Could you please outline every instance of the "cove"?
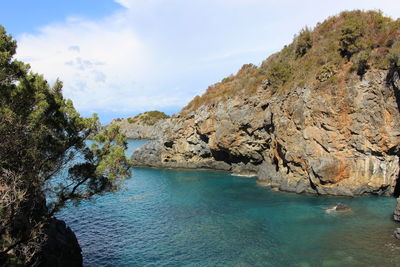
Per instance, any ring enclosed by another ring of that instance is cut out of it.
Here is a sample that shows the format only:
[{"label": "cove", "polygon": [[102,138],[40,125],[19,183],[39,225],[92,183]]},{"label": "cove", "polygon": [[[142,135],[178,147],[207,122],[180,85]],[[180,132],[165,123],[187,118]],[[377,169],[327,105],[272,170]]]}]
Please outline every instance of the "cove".
[{"label": "cove", "polygon": [[[84,201],[78,206],[67,206],[57,216],[68,224],[76,234],[83,250],[84,266],[350,266],[393,266],[400,262],[400,243],[392,237],[393,231],[397,225],[390,220],[396,203],[394,198],[382,197],[363,197],[351,198],[288,194],[271,190],[257,185],[255,179],[236,177],[224,172],[133,168],[131,178],[126,181],[122,190],[114,194],[108,194],[98,197],[93,201]],[[337,203],[341,202],[349,206],[352,211],[347,213],[326,213],[325,209]],[[129,141],[129,153],[146,141]]]}]

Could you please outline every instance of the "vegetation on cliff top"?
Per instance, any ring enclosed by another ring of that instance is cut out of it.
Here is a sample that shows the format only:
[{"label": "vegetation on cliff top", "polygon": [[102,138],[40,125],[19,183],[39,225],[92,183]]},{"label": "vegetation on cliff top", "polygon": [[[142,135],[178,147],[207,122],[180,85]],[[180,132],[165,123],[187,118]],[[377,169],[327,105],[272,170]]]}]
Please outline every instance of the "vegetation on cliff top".
[{"label": "vegetation on cliff top", "polygon": [[[91,135],[96,132],[100,125],[96,114],[91,118],[82,118],[75,109],[71,100],[64,99],[62,93],[62,82],[56,81],[52,87],[41,75],[29,71],[30,66],[13,58],[16,51],[16,42],[6,33],[4,28],[0,26],[0,191],[0,265],[39,266],[41,251],[47,239],[46,232],[49,219],[70,200],[77,202],[97,194],[116,190],[122,178],[128,175],[128,164],[124,154],[127,144],[125,136],[120,134],[117,126],[111,127],[93,137],[92,145],[89,149],[86,142]],[[59,179],[58,173],[63,173],[63,179]]]},{"label": "vegetation on cliff top", "polygon": [[131,124],[141,124],[148,125],[150,126],[155,124],[159,121],[163,119],[169,118],[170,117],[163,112],[157,111],[149,111],[147,112],[141,113],[133,117],[128,118],[127,121]]},{"label": "vegetation on cliff top", "polygon": [[304,28],[294,39],[292,43],[284,47],[281,51],[270,56],[259,66],[248,64],[243,65],[236,75],[232,75],[209,87],[202,96],[196,96],[182,111],[187,112],[194,110],[203,105],[215,103],[221,100],[237,95],[252,95],[260,88],[271,90],[272,94],[285,92],[291,88],[309,86],[317,87],[329,83],[336,83],[337,73],[349,71],[348,75],[353,75],[361,77],[370,69],[379,69],[386,70],[392,68],[398,68],[400,64],[400,19],[394,20],[384,16],[378,11],[363,11],[357,10],[343,12],[336,16],[329,18],[322,23],[317,24],[314,29]]}]

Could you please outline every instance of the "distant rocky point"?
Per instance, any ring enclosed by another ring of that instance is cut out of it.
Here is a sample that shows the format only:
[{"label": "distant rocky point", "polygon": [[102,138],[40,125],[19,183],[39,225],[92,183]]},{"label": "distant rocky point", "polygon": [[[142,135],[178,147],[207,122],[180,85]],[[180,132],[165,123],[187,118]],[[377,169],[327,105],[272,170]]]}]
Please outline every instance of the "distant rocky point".
[{"label": "distant rocky point", "polygon": [[126,118],[120,119],[114,119],[110,124],[118,125],[123,133],[130,139],[154,139],[161,138],[163,133],[168,126],[168,122],[169,116],[163,112],[157,111],[149,111],[137,115],[133,117]]}]

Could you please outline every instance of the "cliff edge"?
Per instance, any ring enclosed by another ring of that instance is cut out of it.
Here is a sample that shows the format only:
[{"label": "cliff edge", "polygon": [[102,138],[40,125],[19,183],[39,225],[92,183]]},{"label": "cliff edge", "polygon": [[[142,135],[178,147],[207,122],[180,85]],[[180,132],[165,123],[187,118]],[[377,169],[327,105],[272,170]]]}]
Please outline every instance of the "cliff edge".
[{"label": "cliff edge", "polygon": [[371,194],[388,195],[396,193],[399,173],[400,109],[400,22],[383,16],[378,12],[351,11],[342,13],[319,24],[312,30],[304,28],[292,43],[267,59],[259,66],[247,64],[237,73],[210,87],[203,96],[198,96],[180,112],[172,117],[158,139],[147,144],[132,155],[132,165],[171,168],[209,168],[247,174],[257,174],[258,180],[275,188],[285,191],[337,195],[356,195]]},{"label": "cliff edge", "polygon": [[120,119],[114,119],[110,124],[118,125],[122,133],[123,133],[130,139],[156,139],[161,138],[164,131],[169,125],[167,121],[169,116],[162,112],[158,111],[150,111],[141,113],[133,117]]}]

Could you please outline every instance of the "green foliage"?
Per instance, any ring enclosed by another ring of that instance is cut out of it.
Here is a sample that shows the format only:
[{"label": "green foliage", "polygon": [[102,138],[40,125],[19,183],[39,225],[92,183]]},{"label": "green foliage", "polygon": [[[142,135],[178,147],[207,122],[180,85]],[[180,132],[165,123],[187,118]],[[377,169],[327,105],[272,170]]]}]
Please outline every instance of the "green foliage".
[{"label": "green foliage", "polygon": [[291,66],[289,64],[281,62],[277,61],[279,62],[272,62],[269,69],[267,73],[267,78],[269,82],[273,88],[277,88],[283,85],[290,79],[292,72]]},{"label": "green foliage", "polygon": [[299,35],[296,40],[296,45],[295,52],[297,57],[301,57],[305,55],[310,48],[311,50],[312,44],[312,34],[311,30],[307,27],[303,29],[302,29]]},{"label": "green foliage", "polygon": [[390,50],[389,51],[388,56],[388,60],[391,66],[393,66],[400,67],[400,40],[397,40],[392,46]]},{"label": "green foliage", "polygon": [[157,111],[149,111],[136,115],[138,116],[128,118],[127,121],[131,124],[137,123],[142,124],[148,125],[150,126],[155,124],[160,120],[169,118],[170,117],[163,112]]},{"label": "green foliage", "polygon": [[[128,163],[124,153],[127,145],[125,136],[119,133],[118,127],[113,127],[95,136],[91,148],[87,147],[88,138],[98,132],[100,124],[96,113],[90,118],[83,118],[75,109],[71,100],[64,99],[62,93],[62,82],[57,80],[52,86],[40,75],[30,72],[28,65],[13,59],[16,49],[16,43],[0,26],[0,137],[0,197],[2,206],[0,224],[0,240],[8,240],[0,244],[0,266],[12,257],[26,263],[26,251],[35,254],[27,248],[27,239],[31,245],[37,242],[31,238],[40,234],[41,228],[49,218],[70,200],[77,202],[97,194],[116,190],[123,178],[128,176]],[[61,179],[56,174],[66,170],[66,176]],[[8,227],[17,223],[20,227],[14,229]],[[12,243],[20,244],[13,248]]]},{"label": "green foliage", "polygon": [[334,66],[329,64],[327,64],[323,66],[318,73],[317,72],[316,78],[318,81],[323,82],[328,80],[335,75],[336,71]]},{"label": "green foliage", "polygon": [[354,68],[357,72],[358,75],[362,76],[366,73],[369,68],[370,67],[368,63],[370,56],[370,52],[366,51],[362,51],[353,56],[352,60],[354,64]]},{"label": "green foliage", "polygon": [[130,117],[132,118],[128,118],[127,121],[131,124],[139,122],[138,121],[136,117]]},{"label": "green foliage", "polygon": [[352,55],[360,51],[363,47],[361,40],[363,33],[364,28],[363,21],[360,17],[356,16],[349,16],[345,21],[342,26],[341,33],[339,40],[339,50],[342,56],[347,57],[348,61]]},{"label": "green foliage", "polygon": [[283,49],[264,60],[260,66],[255,66],[251,64],[246,64],[234,75],[229,76],[220,82],[208,87],[203,95],[195,97],[184,110],[184,112],[194,111],[203,105],[211,105],[227,98],[244,97],[254,94],[258,89],[263,89],[265,94],[284,93],[297,87],[314,86],[319,86],[321,81],[336,81],[335,77],[346,77],[346,75],[339,76],[334,74],[347,71],[348,61],[351,60],[353,64],[351,68],[361,76],[371,69],[392,69],[393,65],[399,65],[400,20],[394,20],[384,16],[378,11],[364,11],[357,10],[343,12],[336,16],[332,16],[312,29],[304,28],[291,44],[287,45]]}]

